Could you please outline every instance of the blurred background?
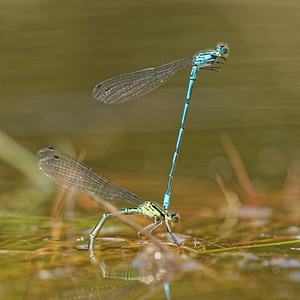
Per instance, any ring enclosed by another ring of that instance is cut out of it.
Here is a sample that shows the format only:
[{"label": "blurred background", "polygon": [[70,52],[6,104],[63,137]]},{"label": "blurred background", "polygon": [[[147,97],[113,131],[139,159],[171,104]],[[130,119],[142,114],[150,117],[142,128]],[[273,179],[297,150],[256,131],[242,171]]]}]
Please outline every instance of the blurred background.
[{"label": "blurred background", "polygon": [[[177,210],[181,218],[173,232],[189,236],[191,250],[202,245],[194,237],[207,241],[223,235],[237,241],[284,236],[284,242],[292,234],[299,234],[300,208],[300,149],[299,56],[300,2],[296,0],[246,0],[242,1],[202,0],[112,0],[108,1],[94,0],[0,0],[0,237],[1,253],[0,295],[7,299],[38,299],[74,286],[79,281],[89,285],[94,277],[85,251],[54,251],[48,266],[46,257],[32,258],[41,247],[48,247],[52,238],[63,243],[66,237],[55,238],[49,222],[57,189],[38,169],[35,154],[39,149],[49,145],[56,146],[75,156],[82,154],[86,163],[114,181],[133,191],[144,199],[162,204],[184,105],[190,72],[188,68],[180,72],[163,86],[139,99],[119,105],[108,105],[91,99],[91,92],[96,84],[110,77],[140,69],[159,65],[176,59],[193,56],[197,51],[214,48],[219,41],[229,43],[230,54],[220,73],[199,71],[194,88],[173,186],[170,211]],[[233,255],[245,253],[236,251],[231,257],[201,255],[201,261],[214,268],[220,278],[199,287],[199,274],[184,280],[177,287],[177,295],[190,295],[189,299],[198,299],[200,288],[206,289],[210,299],[231,299],[236,291],[242,299],[251,299],[254,291],[264,299],[281,295],[291,299],[298,295],[300,277],[298,256],[293,261],[281,260],[298,254],[299,247],[277,249],[275,245],[268,253],[262,250],[259,258],[245,255],[243,264]],[[80,247],[87,242],[88,233],[99,217],[99,208],[85,197],[76,204],[73,217],[85,222],[76,233],[83,235],[76,240]],[[239,208],[241,204],[265,208],[258,212],[262,218],[272,216],[266,228],[259,227],[267,223],[250,220],[244,227],[236,220],[243,214],[255,219],[257,215],[248,210],[237,213],[225,224],[226,206]],[[297,267],[295,272],[280,274],[280,284],[275,284],[280,268]],[[241,279],[224,287],[219,284],[225,278],[231,280]],[[111,237],[119,236],[120,228],[108,233]],[[265,271],[261,278],[253,270]],[[70,255],[70,265],[66,266],[66,255]],[[132,231],[131,240],[136,241],[136,233]],[[237,235],[231,233],[232,228],[237,228]],[[128,227],[124,226],[123,233],[128,234]],[[73,269],[76,258],[79,264]],[[145,227],[148,221],[140,221]],[[238,203],[233,191],[237,192]]]},{"label": "blurred background", "polygon": [[[267,189],[281,189],[284,184],[289,168],[298,164],[300,155],[299,140],[299,42],[297,36],[300,22],[298,17],[299,1],[195,1],[87,1],[83,0],[39,1],[2,1],[0,5],[0,66],[0,122],[2,139],[0,143],[0,206],[3,211],[18,210],[25,212],[41,208],[39,200],[43,193],[34,198],[33,185],[41,187],[41,175],[36,167],[36,160],[30,154],[47,145],[55,145],[75,155],[86,150],[85,162],[114,180],[134,191],[146,200],[162,202],[181,118],[188,83],[189,69],[182,71],[160,88],[138,100],[118,105],[106,105],[91,99],[91,91],[98,82],[116,75],[190,56],[202,49],[214,48],[219,41],[227,42],[231,49],[229,58],[220,73],[200,71],[194,89],[174,183],[172,208],[203,206],[203,201],[213,202],[214,196],[222,196],[212,171],[220,162],[230,178],[230,169],[219,134],[228,131],[239,152],[257,192]],[[28,152],[20,152],[12,142],[24,147]],[[48,204],[41,209],[46,213],[52,203],[50,198]],[[216,194],[208,199],[203,189]]]}]

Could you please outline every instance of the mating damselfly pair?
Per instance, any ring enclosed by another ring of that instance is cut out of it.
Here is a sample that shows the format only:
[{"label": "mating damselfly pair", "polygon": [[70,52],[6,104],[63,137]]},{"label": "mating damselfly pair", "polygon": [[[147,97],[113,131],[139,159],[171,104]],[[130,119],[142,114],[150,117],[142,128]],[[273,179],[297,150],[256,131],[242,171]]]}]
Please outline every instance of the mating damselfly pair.
[{"label": "mating damselfly pair", "polygon": [[[47,176],[60,185],[67,188],[73,189],[81,193],[92,194],[106,200],[119,200],[127,202],[135,206],[135,208],[124,208],[117,213],[127,215],[139,214],[151,218],[154,222],[145,228],[151,228],[150,234],[161,225],[165,223],[167,230],[176,243],[176,238],[172,235],[169,222],[178,222],[178,218],[175,213],[169,214],[170,199],[173,179],[185,125],[185,122],[192,91],[194,82],[197,76],[198,70],[206,70],[219,71],[221,66],[230,52],[227,44],[223,43],[218,43],[216,50],[212,50],[200,51],[192,57],[176,60],[157,67],[149,68],[117,76],[104,81],[96,85],[92,94],[93,98],[100,101],[111,104],[127,102],[142,96],[152,91],[167,81],[174,76],[176,72],[189,66],[192,66],[187,94],[180,128],[172,163],[162,209],[156,204],[157,203],[145,201],[127,189],[113,182],[101,174],[82,163],[61,150],[51,146],[41,149],[37,154],[39,161],[39,167],[44,173]],[[91,257],[94,256],[93,252],[95,240],[106,220],[116,217],[116,213],[111,212],[104,214],[91,233],[89,240],[89,249]]]}]

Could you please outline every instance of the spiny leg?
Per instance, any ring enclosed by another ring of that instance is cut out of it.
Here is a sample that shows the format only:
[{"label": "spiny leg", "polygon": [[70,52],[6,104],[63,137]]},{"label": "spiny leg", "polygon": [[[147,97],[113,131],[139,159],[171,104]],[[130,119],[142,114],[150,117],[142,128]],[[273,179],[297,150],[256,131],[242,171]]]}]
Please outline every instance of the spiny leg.
[{"label": "spiny leg", "polygon": [[116,212],[106,213],[102,215],[101,219],[99,221],[90,234],[89,239],[88,250],[89,248],[90,258],[94,261],[95,261],[94,248],[95,243],[95,239],[96,239],[103,226],[106,221],[106,220],[111,219],[117,217],[118,214],[129,215],[138,214],[141,212],[137,209],[139,208],[127,208]]},{"label": "spiny leg", "polygon": [[177,240],[173,234],[172,233],[167,219],[165,219],[166,228],[168,232],[172,238],[174,243],[177,245],[179,244]]},{"label": "spiny leg", "polygon": [[137,233],[138,236],[141,241],[142,241],[140,234],[145,230],[155,225],[156,225],[153,229],[150,230],[150,234],[152,234],[152,233],[155,229],[161,225],[161,221],[157,226],[156,224],[156,222],[154,222],[150,224],[145,227]]},{"label": "spiny leg", "polygon": [[112,214],[114,213],[104,213],[101,218],[97,224],[91,232],[89,236],[89,242],[88,246],[90,257],[90,258],[94,260],[95,259],[94,252],[94,248],[95,240],[102,228],[107,219],[110,219],[116,217]]},{"label": "spiny leg", "polygon": [[160,223],[155,226],[155,227],[150,230],[150,234],[152,234],[158,227],[162,225],[162,220]]},{"label": "spiny leg", "polygon": [[[168,232],[172,238],[174,243],[178,245],[178,242],[174,235],[172,233],[167,219],[165,219],[165,221],[166,227]],[[163,220],[161,220],[161,222],[155,226],[155,227],[151,229],[149,233],[152,234],[158,227],[162,225]],[[138,234],[139,238],[140,237],[139,234],[144,230],[152,226],[157,223],[155,223],[155,222],[151,224],[141,230]]]}]

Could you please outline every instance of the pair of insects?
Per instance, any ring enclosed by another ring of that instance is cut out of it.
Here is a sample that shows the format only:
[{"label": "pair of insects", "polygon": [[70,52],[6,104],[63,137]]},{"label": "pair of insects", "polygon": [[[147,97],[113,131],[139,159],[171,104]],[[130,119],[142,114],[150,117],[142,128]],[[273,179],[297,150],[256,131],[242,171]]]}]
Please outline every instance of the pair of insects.
[{"label": "pair of insects", "polygon": [[89,246],[90,256],[95,257],[93,252],[95,240],[106,220],[116,217],[119,214],[128,215],[139,214],[151,218],[155,222],[143,229],[151,228],[150,234],[161,225],[165,223],[167,231],[175,242],[177,242],[170,229],[169,222],[178,222],[178,218],[175,213],[169,213],[170,199],[173,179],[180,148],[188,108],[194,82],[197,76],[197,71],[202,69],[206,70],[219,71],[219,65],[225,61],[229,53],[229,48],[227,44],[219,43],[216,50],[201,51],[192,57],[176,60],[157,67],[149,68],[117,76],[104,81],[96,85],[92,94],[93,98],[109,104],[121,103],[135,99],[144,95],[150,92],[158,87],[174,76],[176,72],[189,66],[192,66],[186,101],[173,160],[163,204],[163,209],[159,207],[156,203],[146,201],[127,189],[113,182],[101,174],[57,148],[51,146],[41,149],[37,154],[39,161],[39,167],[45,175],[49,177],[58,184],[64,187],[75,190],[81,193],[91,194],[106,200],[116,200],[125,201],[135,206],[134,208],[126,208],[121,210],[117,213],[111,212],[104,214],[91,233],[89,240]]}]

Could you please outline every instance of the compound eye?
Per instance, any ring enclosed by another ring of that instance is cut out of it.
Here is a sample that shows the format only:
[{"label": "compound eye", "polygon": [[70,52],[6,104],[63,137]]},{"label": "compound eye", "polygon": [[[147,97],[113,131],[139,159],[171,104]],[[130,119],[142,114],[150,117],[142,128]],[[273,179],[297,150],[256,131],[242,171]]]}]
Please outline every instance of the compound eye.
[{"label": "compound eye", "polygon": [[217,51],[221,53],[228,53],[228,50],[225,45],[218,45],[217,47]]},{"label": "compound eye", "polygon": [[169,215],[173,222],[178,222],[179,221],[179,217],[178,219],[176,212],[174,213],[172,213]]}]

